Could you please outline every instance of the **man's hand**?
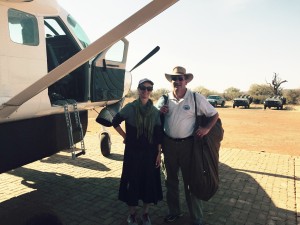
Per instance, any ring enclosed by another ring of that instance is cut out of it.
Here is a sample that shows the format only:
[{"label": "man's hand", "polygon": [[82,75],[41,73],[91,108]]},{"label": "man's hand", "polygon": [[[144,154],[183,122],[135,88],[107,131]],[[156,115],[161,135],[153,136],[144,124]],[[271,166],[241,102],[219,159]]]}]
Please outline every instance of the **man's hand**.
[{"label": "man's hand", "polygon": [[210,130],[207,128],[199,126],[199,128],[195,131],[197,132],[195,132],[197,137],[202,138],[209,133]]},{"label": "man's hand", "polygon": [[168,105],[164,105],[160,108],[160,112],[163,114],[169,113],[168,112],[169,110]]}]

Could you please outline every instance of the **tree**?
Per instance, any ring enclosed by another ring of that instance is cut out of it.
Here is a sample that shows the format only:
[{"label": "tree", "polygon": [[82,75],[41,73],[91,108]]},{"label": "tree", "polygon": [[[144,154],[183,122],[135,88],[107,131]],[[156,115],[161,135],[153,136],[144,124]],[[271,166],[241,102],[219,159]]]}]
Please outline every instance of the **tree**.
[{"label": "tree", "polygon": [[300,89],[293,89],[289,90],[286,90],[284,93],[284,94],[286,97],[287,103],[290,104],[299,104],[300,102]]},{"label": "tree", "polygon": [[252,84],[248,92],[253,98],[253,102],[257,104],[259,103],[263,103],[264,100],[268,97],[273,95],[273,91],[271,86],[264,84],[261,85],[257,84]]},{"label": "tree", "polygon": [[193,89],[194,92],[197,92],[201,94],[206,97],[209,95],[215,94],[219,94],[215,91],[211,91],[202,86],[200,86]]},{"label": "tree", "polygon": [[137,98],[138,95],[137,90],[129,90],[129,91],[126,96],[128,98]]},{"label": "tree", "polygon": [[164,88],[159,88],[161,89],[158,89],[152,92],[151,97],[153,100],[157,100],[164,94],[168,94],[166,93],[171,92],[169,90]]},{"label": "tree", "polygon": [[242,95],[242,91],[241,93],[240,89],[233,87],[229,87],[231,88],[227,88],[224,92],[224,96],[225,94],[226,99],[230,100],[234,100],[233,99],[238,97],[238,96]]},{"label": "tree", "polygon": [[[159,88],[161,89],[153,90],[153,92],[151,94],[150,98],[155,101],[159,99],[163,94],[167,94],[169,91],[170,90],[163,88]],[[132,98],[137,99],[138,97],[138,91],[137,89],[135,90],[130,90],[126,96],[128,98]]]},{"label": "tree", "polygon": [[283,80],[277,75],[279,74],[274,72],[274,77],[273,75],[272,83],[268,83],[268,81],[267,84],[269,84],[269,85],[273,90],[274,95],[282,95],[282,88],[280,87],[282,83],[288,82],[286,81],[288,80]]}]

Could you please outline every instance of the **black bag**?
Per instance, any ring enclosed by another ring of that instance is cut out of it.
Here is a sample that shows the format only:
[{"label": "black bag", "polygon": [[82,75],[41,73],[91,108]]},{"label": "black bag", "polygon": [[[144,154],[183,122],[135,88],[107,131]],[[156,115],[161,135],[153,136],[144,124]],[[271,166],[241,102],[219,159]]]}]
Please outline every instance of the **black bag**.
[{"label": "black bag", "polygon": [[[219,118],[216,123],[205,137],[201,138],[194,137],[194,145],[193,150],[191,156],[191,178],[189,184],[190,191],[198,198],[202,200],[208,201],[217,191],[219,186],[219,172],[218,168],[219,160],[219,151],[221,143],[224,133],[221,120]],[[195,112],[196,120],[195,129],[197,129],[199,125],[204,126],[209,122],[209,118],[202,116],[197,116],[196,111],[197,113],[196,98],[194,92],[195,106]]]}]

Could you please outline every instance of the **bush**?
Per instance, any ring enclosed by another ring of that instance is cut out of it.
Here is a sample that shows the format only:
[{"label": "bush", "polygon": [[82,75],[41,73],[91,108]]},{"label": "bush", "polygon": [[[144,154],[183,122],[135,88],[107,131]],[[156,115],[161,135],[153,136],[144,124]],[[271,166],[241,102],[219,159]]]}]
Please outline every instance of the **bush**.
[{"label": "bush", "polygon": [[132,91],[131,89],[127,94],[126,97],[129,98],[137,98],[138,96],[137,90]]},{"label": "bush", "polygon": [[163,88],[159,89],[158,89],[152,92],[151,97],[153,100],[157,100],[164,94],[168,94],[166,93],[171,92],[167,89]]},{"label": "bush", "polygon": [[287,103],[290,104],[300,104],[300,89],[294,89],[290,90],[283,91],[285,92],[283,93],[286,98]]},{"label": "bush", "polygon": [[233,87],[230,88],[226,89],[224,93],[224,95],[227,101],[228,100],[233,100],[233,99],[238,97],[242,95],[242,92],[240,91],[241,90]]},{"label": "bush", "polygon": [[[170,92],[170,91],[164,88],[162,88],[160,89],[154,90],[151,94],[150,98],[155,101],[159,99],[162,95],[167,93]],[[137,99],[138,97],[138,90],[130,90],[126,96],[128,98],[132,98]]]}]

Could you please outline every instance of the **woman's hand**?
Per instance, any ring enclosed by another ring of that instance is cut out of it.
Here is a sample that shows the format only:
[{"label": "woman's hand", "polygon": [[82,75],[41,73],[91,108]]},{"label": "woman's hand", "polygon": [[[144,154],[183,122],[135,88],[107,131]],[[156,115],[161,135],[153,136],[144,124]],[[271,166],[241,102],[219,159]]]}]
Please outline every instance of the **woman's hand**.
[{"label": "woman's hand", "polygon": [[161,161],[161,151],[159,151],[159,153],[157,155],[155,167],[158,168],[160,167]]}]

